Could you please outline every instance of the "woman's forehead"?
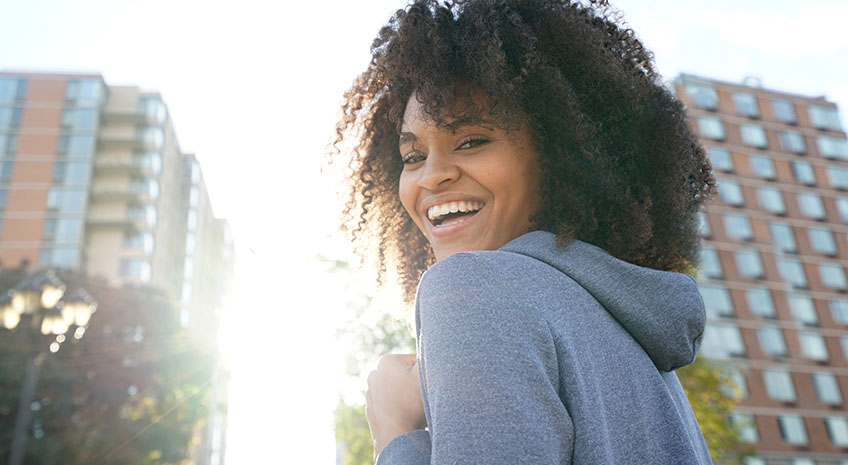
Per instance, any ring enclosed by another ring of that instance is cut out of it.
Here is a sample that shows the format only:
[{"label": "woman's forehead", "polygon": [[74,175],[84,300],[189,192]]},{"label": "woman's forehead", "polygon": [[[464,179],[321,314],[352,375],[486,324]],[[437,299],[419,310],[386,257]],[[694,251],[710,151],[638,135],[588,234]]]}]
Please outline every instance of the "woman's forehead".
[{"label": "woman's forehead", "polygon": [[493,106],[485,97],[482,92],[469,93],[464,96],[456,96],[453,100],[440,99],[441,106],[434,106],[428,105],[421,95],[416,92],[408,98],[403,117],[402,126],[421,124],[435,125],[441,128],[454,131],[461,126],[475,125],[494,124]]}]

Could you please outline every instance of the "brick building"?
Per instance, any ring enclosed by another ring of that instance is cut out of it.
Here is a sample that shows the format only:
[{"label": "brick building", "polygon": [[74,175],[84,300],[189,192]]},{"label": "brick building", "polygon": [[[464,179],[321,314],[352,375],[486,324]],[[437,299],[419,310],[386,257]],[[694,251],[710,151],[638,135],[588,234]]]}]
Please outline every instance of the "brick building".
[{"label": "brick building", "polygon": [[848,286],[844,265],[848,264],[848,144],[835,104],[822,97],[809,97],[761,88],[757,81],[735,84],[683,74],[669,84],[687,107],[689,119],[708,151],[719,186],[719,195],[702,213],[703,257],[698,279],[708,312],[708,324],[700,355],[721,362],[744,391],[733,418],[760,456],[749,461],[749,465],[848,465]]},{"label": "brick building", "polygon": [[[226,220],[215,218],[196,156],[181,152],[167,108],[160,95],[131,86],[110,86],[97,74],[72,74],[0,72],[0,266],[5,267],[65,268],[80,271],[91,277],[103,277],[113,285],[148,284],[164,290],[180,304],[182,324],[204,335],[205,340],[217,341],[219,313],[229,293],[234,258],[233,243]],[[226,392],[225,383],[215,384],[216,412],[200,446],[196,464],[223,463]]]}]

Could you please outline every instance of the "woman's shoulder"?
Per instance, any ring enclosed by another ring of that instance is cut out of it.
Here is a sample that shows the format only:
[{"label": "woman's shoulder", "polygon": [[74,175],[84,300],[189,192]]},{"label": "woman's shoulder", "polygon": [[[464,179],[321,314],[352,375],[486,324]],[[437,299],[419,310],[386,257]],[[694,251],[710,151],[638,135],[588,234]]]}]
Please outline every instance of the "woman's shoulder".
[{"label": "woman's shoulder", "polygon": [[547,265],[531,257],[524,255],[502,250],[480,250],[474,251],[459,252],[444,258],[433,265],[422,275],[421,282],[438,281],[454,281],[458,279],[485,280],[489,282],[493,280],[513,280],[518,277],[524,272],[537,272],[545,270]]},{"label": "woman's shoulder", "polygon": [[506,302],[519,303],[528,301],[528,289],[533,282],[539,282],[545,274],[556,273],[555,269],[536,259],[523,255],[501,250],[483,250],[456,253],[440,260],[424,273],[419,283],[416,300],[442,300],[450,296],[461,296],[466,299],[473,299],[483,305],[495,302]]}]

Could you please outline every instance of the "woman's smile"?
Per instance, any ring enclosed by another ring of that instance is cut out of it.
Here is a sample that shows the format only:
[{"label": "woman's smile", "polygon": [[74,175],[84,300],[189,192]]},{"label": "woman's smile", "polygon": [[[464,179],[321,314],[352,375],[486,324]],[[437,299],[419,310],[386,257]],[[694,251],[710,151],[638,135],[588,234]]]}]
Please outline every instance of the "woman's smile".
[{"label": "woman's smile", "polygon": [[540,180],[538,154],[525,127],[511,133],[473,117],[461,117],[443,126],[433,125],[424,112],[414,93],[408,101],[398,146],[404,164],[399,183],[400,200],[407,212],[431,244],[437,260],[458,252],[474,250],[494,250],[531,229],[530,216],[537,211],[541,203],[538,188]]}]

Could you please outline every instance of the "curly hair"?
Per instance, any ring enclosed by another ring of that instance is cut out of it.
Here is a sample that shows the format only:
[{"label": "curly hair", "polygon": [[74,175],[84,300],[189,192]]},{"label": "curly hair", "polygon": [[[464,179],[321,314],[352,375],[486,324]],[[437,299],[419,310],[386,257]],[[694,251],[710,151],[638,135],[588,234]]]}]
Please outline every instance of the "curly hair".
[{"label": "curly hair", "polygon": [[409,303],[422,273],[436,261],[431,246],[400,204],[398,181],[403,167],[397,144],[407,100],[415,92],[427,116],[440,125],[456,117],[457,107],[468,109],[469,88],[484,94],[490,104],[488,116],[509,129],[518,121],[526,123],[540,156],[542,208],[530,219],[534,229],[554,232],[561,247],[576,238],[603,248],[616,258],[654,269],[683,272],[698,264],[700,251],[698,211],[717,191],[711,165],[703,148],[688,126],[683,106],[663,84],[653,64],[653,58],[606,0],[582,2],[567,0],[473,0],[449,2],[418,0],[395,13],[371,45],[371,62],[346,93],[334,147],[347,143],[351,150],[346,174],[348,199],[343,212],[343,225],[361,258],[375,258],[380,282],[385,282],[388,263],[397,261],[399,282]]}]

